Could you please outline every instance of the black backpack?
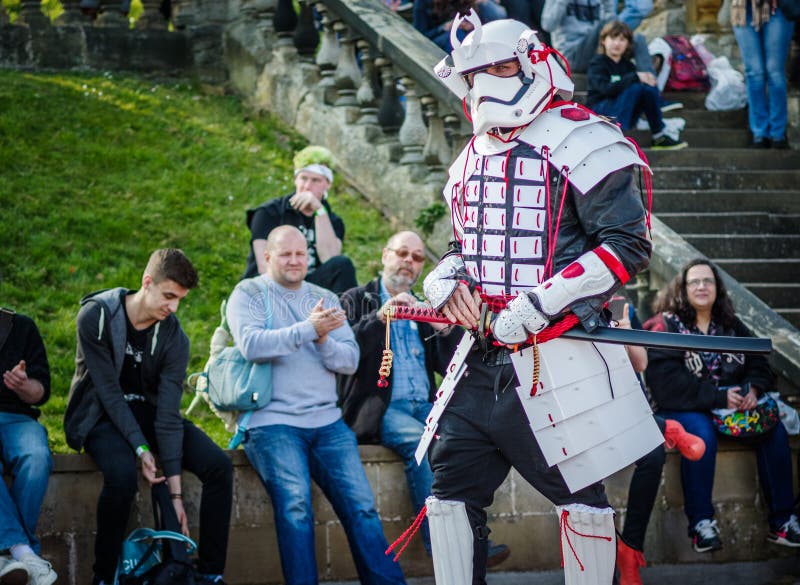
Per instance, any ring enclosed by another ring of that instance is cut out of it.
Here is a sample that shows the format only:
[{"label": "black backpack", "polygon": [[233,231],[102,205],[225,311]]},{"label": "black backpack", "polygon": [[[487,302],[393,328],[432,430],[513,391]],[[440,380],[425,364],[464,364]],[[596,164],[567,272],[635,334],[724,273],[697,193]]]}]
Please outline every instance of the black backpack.
[{"label": "black backpack", "polygon": [[140,528],[133,531],[124,542],[115,577],[114,585],[195,585],[195,574],[190,555],[197,547],[193,541],[181,534],[180,527],[166,483],[152,485],[151,492],[155,524],[159,529]]}]

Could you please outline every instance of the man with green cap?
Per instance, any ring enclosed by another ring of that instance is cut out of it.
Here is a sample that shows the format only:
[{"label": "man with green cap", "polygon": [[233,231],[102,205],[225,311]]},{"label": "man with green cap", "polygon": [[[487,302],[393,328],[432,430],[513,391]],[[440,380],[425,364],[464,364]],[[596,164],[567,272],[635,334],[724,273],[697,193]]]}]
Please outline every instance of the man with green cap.
[{"label": "man with green cap", "polygon": [[349,258],[341,254],[345,230],[343,220],[333,212],[327,199],[328,190],[333,182],[333,172],[331,168],[332,154],[327,149],[317,146],[309,146],[297,153],[294,158],[294,179],[295,191],[285,196],[273,199],[247,212],[247,224],[251,232],[251,244],[244,278],[251,278],[266,271],[264,254],[269,233],[278,226],[289,225],[296,227],[303,233],[308,245],[308,270],[307,281],[330,290],[338,294],[356,286],[355,268]]}]

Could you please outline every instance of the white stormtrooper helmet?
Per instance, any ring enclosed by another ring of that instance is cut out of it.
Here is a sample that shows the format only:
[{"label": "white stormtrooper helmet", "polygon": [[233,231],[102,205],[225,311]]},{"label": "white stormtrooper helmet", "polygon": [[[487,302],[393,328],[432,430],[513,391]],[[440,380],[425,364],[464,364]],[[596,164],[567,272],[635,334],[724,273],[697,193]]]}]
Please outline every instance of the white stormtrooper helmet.
[{"label": "white stormtrooper helmet", "polygon": [[[567,100],[572,97],[574,85],[549,48],[538,40],[535,32],[522,23],[514,20],[498,20],[483,25],[473,9],[467,15],[454,17],[451,30],[452,53],[437,64],[434,71],[444,84],[460,98],[468,97],[475,136],[480,136],[495,128],[515,128],[529,123],[544,110],[557,93]],[[515,64],[510,77],[502,77],[487,73],[485,69],[505,63]],[[474,28],[461,43],[455,34],[463,21],[469,22]]]}]

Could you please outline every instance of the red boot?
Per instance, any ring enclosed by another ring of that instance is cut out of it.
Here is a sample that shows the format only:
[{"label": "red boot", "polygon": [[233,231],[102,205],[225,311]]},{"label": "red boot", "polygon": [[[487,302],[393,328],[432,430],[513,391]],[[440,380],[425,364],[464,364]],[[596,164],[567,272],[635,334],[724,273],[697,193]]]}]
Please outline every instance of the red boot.
[{"label": "red boot", "polygon": [[691,461],[697,461],[704,455],[706,447],[702,438],[687,432],[684,428],[678,421],[670,419],[666,419],[666,428],[664,433],[665,445],[669,448],[677,448],[684,457]]},{"label": "red boot", "polygon": [[642,581],[639,572],[640,567],[646,567],[646,562],[643,553],[628,546],[623,542],[621,538],[617,538],[617,553],[616,562],[619,575],[619,585],[642,585]]}]

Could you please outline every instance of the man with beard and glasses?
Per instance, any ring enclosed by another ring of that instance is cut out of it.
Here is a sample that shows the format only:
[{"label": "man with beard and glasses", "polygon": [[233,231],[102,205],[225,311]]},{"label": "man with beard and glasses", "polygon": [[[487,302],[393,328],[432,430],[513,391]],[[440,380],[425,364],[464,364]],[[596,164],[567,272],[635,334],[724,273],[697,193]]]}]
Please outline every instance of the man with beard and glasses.
[{"label": "man with beard and glasses", "polygon": [[[403,460],[414,511],[419,512],[430,494],[433,477],[427,457],[417,466],[414,454],[432,405],[436,389],[434,378],[435,371],[442,374],[463,332],[461,328],[451,332],[445,325],[393,320],[391,324],[392,373],[385,388],[378,387],[377,380],[385,343],[385,308],[394,305],[408,306],[420,303],[411,290],[422,272],[425,260],[424,245],[420,237],[412,231],[402,231],[391,236],[382,252],[382,271],[380,276],[363,286],[350,289],[342,295],[341,302],[360,348],[360,358],[356,374],[339,378],[339,396],[344,420],[354,431],[360,443],[382,445],[396,452]],[[490,545],[488,566],[496,566],[510,555],[506,545]],[[423,542],[427,552],[431,551],[430,538],[426,519],[422,528]]]}]

